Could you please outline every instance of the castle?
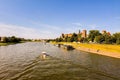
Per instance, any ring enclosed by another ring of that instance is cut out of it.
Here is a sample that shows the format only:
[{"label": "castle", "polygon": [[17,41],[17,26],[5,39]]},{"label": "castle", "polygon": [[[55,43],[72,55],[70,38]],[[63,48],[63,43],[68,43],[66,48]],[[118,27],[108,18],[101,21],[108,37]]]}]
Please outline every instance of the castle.
[{"label": "castle", "polygon": [[[81,37],[86,38],[87,36],[87,30],[83,30],[81,33],[79,29],[79,32],[76,34],[81,34]],[[61,38],[70,37],[72,37],[73,33],[65,34],[62,33]]]},{"label": "castle", "polygon": [[[75,34],[79,35],[80,34],[82,38],[86,38],[88,35],[87,34],[87,30],[82,30],[82,33],[79,29],[79,32]],[[65,34],[62,33],[61,37],[60,35],[61,38],[72,37],[73,33]],[[108,33],[106,34],[111,35],[111,33],[106,31],[107,30],[103,30],[101,33],[103,34]]]}]

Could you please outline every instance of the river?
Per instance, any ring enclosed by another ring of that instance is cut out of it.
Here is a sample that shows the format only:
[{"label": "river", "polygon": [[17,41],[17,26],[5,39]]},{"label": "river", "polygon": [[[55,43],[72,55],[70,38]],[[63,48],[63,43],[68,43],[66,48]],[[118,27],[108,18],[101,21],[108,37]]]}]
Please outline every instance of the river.
[{"label": "river", "polygon": [[[81,51],[75,50],[67,51],[63,49],[57,47],[53,45],[48,43],[46,44],[39,42],[26,42],[28,43],[24,43],[6,46],[0,46],[0,80],[120,80],[120,59],[104,56],[99,55]],[[41,59],[40,56],[43,51],[48,52],[46,53],[50,55],[50,58],[48,59]]]}]

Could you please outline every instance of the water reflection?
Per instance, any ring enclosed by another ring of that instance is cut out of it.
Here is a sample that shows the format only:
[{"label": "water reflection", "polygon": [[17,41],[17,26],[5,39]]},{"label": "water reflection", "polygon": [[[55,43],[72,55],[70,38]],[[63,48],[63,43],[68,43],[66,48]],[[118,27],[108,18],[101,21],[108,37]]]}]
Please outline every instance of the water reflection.
[{"label": "water reflection", "polygon": [[[46,45],[42,43],[33,43],[27,42],[29,43],[24,43],[20,44],[5,46],[0,47],[0,80],[7,80],[5,79],[12,80],[69,80],[67,79],[74,80],[119,80],[120,78],[120,59],[116,59],[114,58],[97,55],[75,50],[71,51],[66,51],[63,49],[57,47],[50,44],[46,43]],[[40,58],[40,54],[41,56],[43,51],[46,51],[49,56],[50,54],[50,58],[48,59],[44,58],[44,60]]]}]

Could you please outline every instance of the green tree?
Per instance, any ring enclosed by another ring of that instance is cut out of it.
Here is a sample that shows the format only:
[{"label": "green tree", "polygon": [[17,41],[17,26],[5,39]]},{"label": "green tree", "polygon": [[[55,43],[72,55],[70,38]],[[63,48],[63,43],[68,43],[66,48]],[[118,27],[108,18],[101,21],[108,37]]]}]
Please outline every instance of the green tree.
[{"label": "green tree", "polygon": [[55,41],[58,42],[59,42],[59,38],[56,38]]},{"label": "green tree", "polygon": [[108,44],[112,44],[113,42],[112,38],[113,40],[112,36],[107,33],[103,33],[105,34],[102,34],[104,40],[103,43]]},{"label": "green tree", "polygon": [[71,38],[71,42],[76,41],[77,42],[78,41],[78,37],[76,33],[73,33],[72,37]]},{"label": "green tree", "polygon": [[84,37],[80,38],[80,42],[83,43],[84,42],[84,38],[82,38]]},{"label": "green tree", "polygon": [[56,42],[60,42],[64,40],[60,37],[61,38],[56,38],[55,42],[56,40]]},{"label": "green tree", "polygon": [[95,36],[94,41],[94,42],[98,43],[102,43],[105,39],[104,39],[103,35],[98,35],[100,36]]},{"label": "green tree", "polygon": [[97,30],[90,30],[89,33],[88,37],[89,41],[92,41],[93,42],[95,37],[101,35],[101,33]]},{"label": "green tree", "polygon": [[67,39],[67,42],[71,42],[71,38],[69,36]]},{"label": "green tree", "polygon": [[67,35],[64,39],[65,43],[66,41],[67,43],[68,37]]},{"label": "green tree", "polygon": [[84,38],[83,41],[85,43],[89,42],[88,41],[88,38]]},{"label": "green tree", "polygon": [[81,36],[80,32],[77,36],[79,42],[80,42]]},{"label": "green tree", "polygon": [[113,34],[114,41],[116,44],[120,44],[120,32],[118,33]]},{"label": "green tree", "polygon": [[120,39],[119,37],[116,41],[116,44],[120,44]]}]

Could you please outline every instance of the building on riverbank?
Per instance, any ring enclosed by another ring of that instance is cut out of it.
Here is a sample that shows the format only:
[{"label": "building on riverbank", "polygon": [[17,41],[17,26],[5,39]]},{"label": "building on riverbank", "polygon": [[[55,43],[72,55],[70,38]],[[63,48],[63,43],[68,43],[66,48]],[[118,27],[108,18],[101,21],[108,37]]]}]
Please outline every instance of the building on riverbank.
[{"label": "building on riverbank", "polygon": [[80,37],[86,38],[87,36],[87,30],[83,30],[81,34],[82,36]]},{"label": "building on riverbank", "polygon": [[0,37],[0,42],[4,42],[6,39],[6,37]]},{"label": "building on riverbank", "polygon": [[72,37],[73,33],[66,34],[62,33],[61,38],[70,37]]},{"label": "building on riverbank", "polygon": [[[82,38],[87,38],[88,37],[87,30],[82,30],[82,32],[80,32],[80,29],[78,33],[76,33],[74,34],[81,35]],[[75,33],[64,34],[63,32],[62,35],[60,37],[64,39],[64,38],[69,37],[73,37],[71,36]],[[105,34],[111,35],[111,33],[106,31],[107,30],[104,30],[100,33]]]},{"label": "building on riverbank", "polygon": [[[87,30],[83,30],[81,33],[79,29],[79,32],[75,34],[78,34],[76,35],[80,34],[82,36],[80,37],[86,38],[87,36]],[[63,38],[68,37],[73,37],[71,36],[75,33],[64,34],[63,32],[62,35],[59,37]]]}]

